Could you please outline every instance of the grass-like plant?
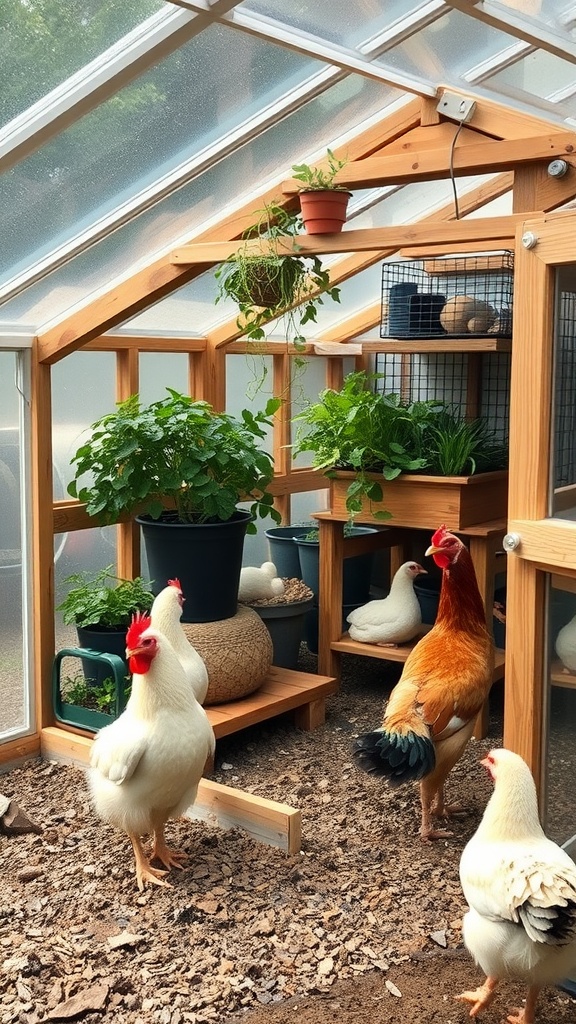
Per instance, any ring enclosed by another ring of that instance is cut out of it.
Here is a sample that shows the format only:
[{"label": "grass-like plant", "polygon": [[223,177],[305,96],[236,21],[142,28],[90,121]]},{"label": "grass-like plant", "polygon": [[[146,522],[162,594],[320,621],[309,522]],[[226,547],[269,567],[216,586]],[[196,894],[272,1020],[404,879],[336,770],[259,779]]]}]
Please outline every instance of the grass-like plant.
[{"label": "grass-like plant", "polygon": [[507,464],[507,447],[494,433],[483,418],[467,420],[459,414],[451,411],[443,411],[428,428],[426,432],[426,442],[428,454],[428,471],[439,475],[456,476],[475,473],[503,467]]}]

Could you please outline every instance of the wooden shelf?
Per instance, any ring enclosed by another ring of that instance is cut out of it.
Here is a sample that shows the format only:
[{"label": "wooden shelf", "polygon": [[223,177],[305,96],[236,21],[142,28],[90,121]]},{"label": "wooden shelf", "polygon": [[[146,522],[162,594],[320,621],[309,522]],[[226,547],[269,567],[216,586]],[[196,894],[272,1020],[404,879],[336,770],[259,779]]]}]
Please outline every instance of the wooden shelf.
[{"label": "wooden shelf", "polygon": [[325,698],[338,690],[338,681],[333,677],[304,673],[272,666],[265,681],[253,694],[232,702],[210,706],[205,709],[217,739],[288,711],[296,711],[296,724],[301,728],[312,729],[324,722]]},{"label": "wooden shelf", "polygon": [[401,340],[397,339],[382,339],[382,346],[380,350],[383,354],[387,352],[394,354],[415,354],[424,355],[433,353],[502,352],[511,352],[511,339],[496,336],[480,338],[452,337],[447,336],[442,338]]},{"label": "wooden shelf", "polygon": [[[387,647],[356,641],[350,638],[348,633],[344,633],[340,639],[331,643],[331,649],[339,652],[403,663],[411,652],[420,638],[430,630],[432,626],[423,626],[421,631],[417,637],[409,643],[395,647]],[[495,647],[495,664],[492,682],[494,682],[504,677],[505,651]],[[573,682],[576,686],[576,676]]]}]

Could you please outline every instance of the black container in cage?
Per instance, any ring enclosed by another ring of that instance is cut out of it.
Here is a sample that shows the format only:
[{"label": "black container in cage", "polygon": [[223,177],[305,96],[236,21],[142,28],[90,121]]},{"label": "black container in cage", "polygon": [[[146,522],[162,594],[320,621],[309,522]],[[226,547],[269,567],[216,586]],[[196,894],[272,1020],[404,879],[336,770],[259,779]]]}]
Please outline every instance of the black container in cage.
[{"label": "black container in cage", "polygon": [[512,333],[513,273],[513,252],[507,252],[384,263],[382,282],[382,317],[380,334],[382,338],[408,339],[482,337],[510,338]]}]

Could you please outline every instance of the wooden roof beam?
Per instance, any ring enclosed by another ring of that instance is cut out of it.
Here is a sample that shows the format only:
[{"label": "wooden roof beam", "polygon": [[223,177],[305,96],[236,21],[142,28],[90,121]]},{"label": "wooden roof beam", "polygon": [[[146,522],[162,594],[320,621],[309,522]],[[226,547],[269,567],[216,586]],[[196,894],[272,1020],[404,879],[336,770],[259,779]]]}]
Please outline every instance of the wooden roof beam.
[{"label": "wooden roof beam", "polygon": [[[538,137],[528,137],[520,139],[478,142],[454,148],[452,156],[452,169],[455,176],[504,171],[535,161],[549,161],[560,158],[576,161],[576,132],[567,132]],[[441,180],[449,177],[450,147],[444,146],[438,149],[424,149],[419,153],[415,152],[371,157],[364,160],[349,163],[336,174],[334,182],[349,188],[371,188],[394,184],[412,183],[422,180]],[[283,182],[282,188],[284,195],[294,195],[302,185],[294,179]]]}]

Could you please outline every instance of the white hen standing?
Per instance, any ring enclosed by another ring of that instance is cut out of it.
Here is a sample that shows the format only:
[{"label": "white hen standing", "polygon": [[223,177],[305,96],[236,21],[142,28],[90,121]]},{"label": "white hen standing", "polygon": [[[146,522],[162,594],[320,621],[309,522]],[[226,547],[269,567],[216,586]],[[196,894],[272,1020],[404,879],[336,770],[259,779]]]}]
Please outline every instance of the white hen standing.
[{"label": "white hen standing", "polygon": [[[194,803],[200,779],[208,758],[213,756],[215,743],[213,730],[204,711],[196,700],[176,655],[165,637],[152,627],[149,616],[137,616],[127,631],[127,656],[132,675],[132,689],[126,709],[120,717],[99,732],[92,746],[89,782],[95,810],[102,819],[129,836],[134,850],[138,888],[142,890],[146,882],[167,886],[166,871],[153,868],[150,861],[156,858],[168,868],[182,868],[187,855],[166,845],[164,830],[167,820],[176,818]],[[149,860],[144,852],[141,835],[151,833],[154,837],[153,849]]]},{"label": "white hen standing", "polygon": [[494,790],[477,831],[463,851],[460,863],[460,877],[464,895],[470,908],[463,919],[463,935],[466,946],[486,975],[485,982],[477,990],[464,992],[456,998],[472,1004],[470,1016],[475,1017],[492,1002],[498,982],[505,978],[519,980],[528,985],[525,1008],[516,1010],[506,1018],[512,1024],[534,1024],[537,998],[542,985],[558,983],[576,964],[576,866],[567,853],[546,837],[539,821],[536,790],[530,770],[522,758],[508,749],[491,750],[483,761],[494,782]]},{"label": "white hen standing", "polygon": [[200,655],[187,638],[180,622],[185,599],[178,579],[168,580],[168,585],[154,599],[150,614],[153,627],[163,633],[176,653],[196,698],[201,705],[204,701],[208,690],[209,678],[205,663]]},{"label": "white hen standing", "polygon": [[426,570],[416,562],[410,560],[401,565],[394,576],[388,596],[383,599],[373,600],[350,613],[347,618],[350,637],[355,640],[385,646],[395,646],[413,639],[422,623],[421,608],[413,588],[415,578],[420,574],[425,574]]}]

